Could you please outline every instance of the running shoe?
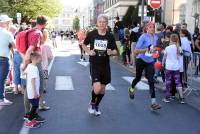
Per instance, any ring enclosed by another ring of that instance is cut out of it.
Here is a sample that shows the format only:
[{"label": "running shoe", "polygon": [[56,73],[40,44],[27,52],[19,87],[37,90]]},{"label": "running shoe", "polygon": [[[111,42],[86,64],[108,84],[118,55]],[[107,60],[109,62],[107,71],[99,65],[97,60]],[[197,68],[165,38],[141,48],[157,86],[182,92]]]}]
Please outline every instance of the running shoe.
[{"label": "running shoe", "polygon": [[5,99],[0,99],[0,106],[7,106],[13,104],[12,102],[4,98]]},{"label": "running shoe", "polygon": [[34,119],[31,121],[29,121],[29,120],[24,123],[24,126],[28,128],[39,128],[41,125],[39,122]]},{"label": "running shoe", "polygon": [[45,111],[50,110],[50,107],[49,107],[45,105],[41,105],[43,106],[39,106],[39,110],[41,111]]},{"label": "running shoe", "polygon": [[168,97],[166,97],[162,99],[163,102],[168,103],[170,102],[170,98]]},{"label": "running shoe", "polygon": [[130,99],[134,99],[135,89],[131,87],[129,87],[128,90],[129,95]]},{"label": "running shoe", "polygon": [[170,96],[170,98],[169,99],[173,101],[174,100],[177,98],[174,96]]},{"label": "running shoe", "polygon": [[180,100],[179,100],[181,104],[185,104],[185,100],[184,102],[185,99],[184,98],[180,98]]},{"label": "running shoe", "polygon": [[90,103],[88,110],[89,113],[91,114],[95,114],[96,110],[95,108],[95,104]]},{"label": "running shoe", "polygon": [[97,116],[100,116],[101,114],[101,113],[98,106],[96,106],[95,109],[95,113],[93,113]]},{"label": "running shoe", "polygon": [[36,113],[35,119],[37,122],[44,123],[46,121],[45,118],[43,118],[37,114]]},{"label": "running shoe", "polygon": [[24,115],[23,119],[26,121],[28,121],[30,115],[28,114],[30,113],[28,113]]},{"label": "running shoe", "polygon": [[157,104],[152,104],[151,106],[151,110],[154,110],[152,111],[157,110],[161,109],[161,105]]}]

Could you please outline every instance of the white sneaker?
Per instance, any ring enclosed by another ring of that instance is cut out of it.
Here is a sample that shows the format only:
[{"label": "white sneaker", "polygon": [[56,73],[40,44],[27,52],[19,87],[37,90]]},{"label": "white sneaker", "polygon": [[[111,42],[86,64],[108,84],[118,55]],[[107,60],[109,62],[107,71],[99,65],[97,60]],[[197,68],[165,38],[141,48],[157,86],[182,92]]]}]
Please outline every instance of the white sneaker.
[{"label": "white sneaker", "polygon": [[85,60],[81,59],[79,60],[82,62]]},{"label": "white sneaker", "polygon": [[96,116],[100,116],[101,114],[100,110],[99,112],[99,107],[96,107],[95,110],[95,114]]},{"label": "white sneaker", "polygon": [[95,110],[96,111],[94,107],[93,109],[93,107],[90,103],[88,110],[89,113],[91,114],[95,114]]},{"label": "white sneaker", "polygon": [[4,98],[3,100],[0,100],[0,106],[4,106],[14,104],[12,102]]}]

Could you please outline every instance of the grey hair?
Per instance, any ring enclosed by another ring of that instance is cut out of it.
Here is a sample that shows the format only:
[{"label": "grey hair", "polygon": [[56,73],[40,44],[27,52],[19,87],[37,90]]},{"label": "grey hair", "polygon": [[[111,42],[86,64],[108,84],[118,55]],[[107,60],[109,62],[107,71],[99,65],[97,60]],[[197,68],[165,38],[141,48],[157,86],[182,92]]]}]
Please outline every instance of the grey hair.
[{"label": "grey hair", "polygon": [[97,22],[100,18],[103,18],[106,22],[108,25],[108,16],[104,14],[100,14],[97,18]]}]

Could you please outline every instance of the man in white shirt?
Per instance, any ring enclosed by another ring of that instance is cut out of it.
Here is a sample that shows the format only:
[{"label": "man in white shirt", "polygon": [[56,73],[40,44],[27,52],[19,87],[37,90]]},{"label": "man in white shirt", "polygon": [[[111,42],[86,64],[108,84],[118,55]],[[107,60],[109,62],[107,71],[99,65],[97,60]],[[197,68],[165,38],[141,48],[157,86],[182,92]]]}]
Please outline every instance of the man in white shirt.
[{"label": "man in white shirt", "polygon": [[9,63],[10,49],[15,46],[14,39],[13,35],[8,31],[10,22],[12,21],[12,18],[11,18],[4,14],[5,15],[0,15],[0,47],[0,106],[5,105],[9,105],[13,103],[6,99],[5,100],[4,89],[4,84],[5,80],[7,77],[9,70]]}]

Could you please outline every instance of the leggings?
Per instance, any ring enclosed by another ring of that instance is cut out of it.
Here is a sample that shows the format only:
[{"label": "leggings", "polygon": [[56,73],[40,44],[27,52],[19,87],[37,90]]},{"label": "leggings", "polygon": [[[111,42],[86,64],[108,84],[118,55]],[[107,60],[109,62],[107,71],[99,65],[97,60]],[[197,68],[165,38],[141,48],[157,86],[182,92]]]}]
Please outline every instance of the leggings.
[{"label": "leggings", "polygon": [[155,90],[153,78],[154,78],[154,65],[153,61],[152,63],[147,63],[145,62],[141,59],[137,59],[136,64],[136,77],[132,82],[132,88],[134,88],[139,81],[140,81],[142,76],[143,70],[145,70],[145,77],[147,78],[150,90],[150,94],[151,98],[155,98]]}]

